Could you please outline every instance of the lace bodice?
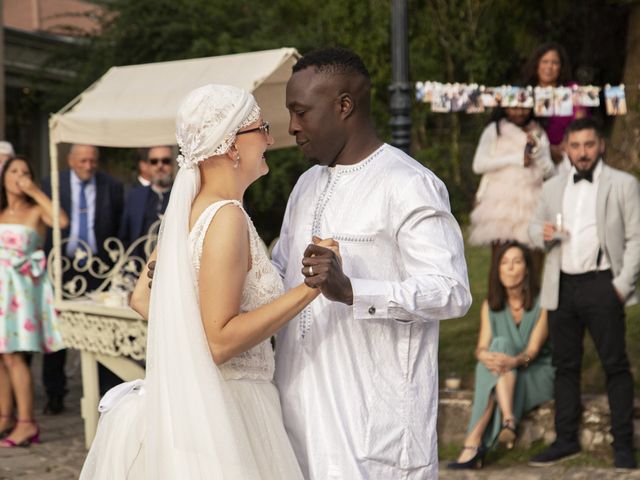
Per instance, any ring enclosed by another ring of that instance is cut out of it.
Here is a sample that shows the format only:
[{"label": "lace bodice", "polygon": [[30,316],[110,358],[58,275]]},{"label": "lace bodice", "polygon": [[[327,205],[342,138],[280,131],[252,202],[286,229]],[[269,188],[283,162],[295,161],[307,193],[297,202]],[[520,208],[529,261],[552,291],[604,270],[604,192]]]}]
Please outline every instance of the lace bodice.
[{"label": "lace bodice", "polygon": [[[242,312],[254,310],[283,294],[284,290],[282,281],[275,269],[268,258],[266,249],[251,220],[237,200],[226,200],[217,202],[209,206],[201,215],[196,222],[189,236],[192,263],[197,275],[199,273],[204,239],[210,223],[218,210],[225,205],[232,204],[237,206],[244,212],[248,222],[250,241],[251,269],[248,271],[242,294],[240,308]],[[240,379],[244,378],[264,380],[272,380],[274,371],[274,360],[273,351],[270,340],[266,340],[260,344],[228,361],[219,367],[225,379]]]}]

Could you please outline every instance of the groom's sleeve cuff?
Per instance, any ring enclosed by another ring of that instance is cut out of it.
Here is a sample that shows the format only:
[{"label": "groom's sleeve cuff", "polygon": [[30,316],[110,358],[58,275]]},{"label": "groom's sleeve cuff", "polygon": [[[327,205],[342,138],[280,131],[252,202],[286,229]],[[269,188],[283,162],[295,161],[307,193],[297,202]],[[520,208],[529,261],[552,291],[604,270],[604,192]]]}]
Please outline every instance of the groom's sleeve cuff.
[{"label": "groom's sleeve cuff", "polygon": [[356,279],[352,278],[351,282],[353,294],[353,318],[358,320],[365,319],[381,319],[388,318],[388,311],[389,299],[392,289],[388,282],[375,280],[363,279]]}]

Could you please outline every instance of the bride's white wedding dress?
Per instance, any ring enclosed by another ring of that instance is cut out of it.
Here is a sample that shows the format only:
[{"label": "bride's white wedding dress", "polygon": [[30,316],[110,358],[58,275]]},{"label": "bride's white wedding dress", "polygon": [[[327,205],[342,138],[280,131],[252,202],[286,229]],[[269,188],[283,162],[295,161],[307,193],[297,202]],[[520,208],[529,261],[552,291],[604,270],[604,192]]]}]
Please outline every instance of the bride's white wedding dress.
[{"label": "bride's white wedding dress", "polygon": [[[216,367],[209,355],[210,365],[205,365],[213,377],[219,375],[220,398],[203,398],[203,406],[223,410],[225,425],[218,425],[220,420],[210,419],[205,411],[201,424],[191,428],[195,431],[178,431],[184,426],[179,419],[167,420],[165,414],[151,419],[151,412],[166,411],[169,407],[154,408],[149,403],[153,395],[162,395],[163,387],[153,388],[155,373],[148,370],[146,380],[121,385],[107,394],[101,403],[103,411],[97,434],[82,471],[81,479],[149,479],[151,469],[163,478],[190,479],[235,479],[286,480],[303,478],[284,428],[278,392],[273,382],[274,356],[270,340],[266,341]],[[261,240],[249,217],[245,213],[249,227],[251,263],[242,294],[241,312],[254,310],[283,294],[282,281],[269,260]],[[200,216],[189,235],[189,252],[194,273],[197,280],[205,234],[215,214],[225,205],[233,204],[242,209],[238,201],[221,201],[211,205]],[[189,407],[192,396],[202,396],[202,392],[184,391],[184,408],[173,409],[175,417],[185,415],[185,422],[197,421]],[[215,428],[218,440],[212,441],[205,430]],[[199,438],[215,450],[200,449]],[[231,445],[219,445],[221,439],[228,439]],[[158,434],[175,438],[156,440]],[[191,368],[199,370],[204,366],[194,363]],[[156,422],[166,423],[165,427],[158,427]],[[180,439],[182,433],[193,438]],[[185,371],[183,376],[190,377],[190,371]],[[172,389],[171,385],[165,385],[163,390]],[[159,468],[156,462],[167,464]],[[152,309],[150,323],[154,321]]]}]

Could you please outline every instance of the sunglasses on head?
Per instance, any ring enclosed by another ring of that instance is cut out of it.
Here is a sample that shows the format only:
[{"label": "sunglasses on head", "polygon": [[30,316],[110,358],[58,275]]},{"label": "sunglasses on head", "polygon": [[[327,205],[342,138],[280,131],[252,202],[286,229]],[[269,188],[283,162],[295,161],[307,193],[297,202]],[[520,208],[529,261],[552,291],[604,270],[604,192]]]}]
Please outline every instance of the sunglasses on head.
[{"label": "sunglasses on head", "polygon": [[160,161],[163,165],[171,165],[172,161],[172,159],[168,157],[163,157],[165,158],[153,158],[147,159],[147,163],[148,163],[153,166],[157,165]]},{"label": "sunglasses on head", "polygon": [[266,135],[269,135],[270,130],[270,126],[268,122],[267,121],[263,121],[261,125],[258,127],[251,129],[237,132],[236,136],[244,134],[246,134],[259,131]]}]

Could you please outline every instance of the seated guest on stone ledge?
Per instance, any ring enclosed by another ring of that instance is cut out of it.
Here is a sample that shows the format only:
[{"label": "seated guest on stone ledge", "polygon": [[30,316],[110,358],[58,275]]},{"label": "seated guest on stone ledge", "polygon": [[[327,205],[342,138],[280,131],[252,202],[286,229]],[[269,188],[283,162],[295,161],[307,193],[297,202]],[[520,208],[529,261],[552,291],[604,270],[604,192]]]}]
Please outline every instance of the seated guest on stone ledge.
[{"label": "seated guest on stone ledge", "polygon": [[547,312],[539,306],[538,297],[539,288],[532,262],[530,249],[516,242],[509,242],[500,246],[491,266],[488,296],[481,308],[481,323],[476,352],[477,362],[472,414],[463,448],[456,462],[447,465],[451,469],[481,468],[487,450],[498,444],[503,444],[510,449],[514,446],[518,423],[525,413],[553,397],[554,370],[551,365],[550,350],[547,344],[548,335]]}]

